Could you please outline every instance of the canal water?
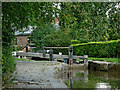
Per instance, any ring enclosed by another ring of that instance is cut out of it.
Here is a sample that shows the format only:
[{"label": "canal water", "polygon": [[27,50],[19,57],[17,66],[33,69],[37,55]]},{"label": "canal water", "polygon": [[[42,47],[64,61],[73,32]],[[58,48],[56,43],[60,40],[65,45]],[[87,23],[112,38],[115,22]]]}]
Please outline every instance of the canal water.
[{"label": "canal water", "polygon": [[58,76],[59,80],[60,80],[66,84],[69,88],[91,88],[95,89],[104,88],[108,88],[108,90],[112,88],[116,89],[120,89],[120,72],[114,72],[100,71],[86,70],[87,71],[79,70],[75,71],[77,70],[70,70],[68,71],[61,71]]}]

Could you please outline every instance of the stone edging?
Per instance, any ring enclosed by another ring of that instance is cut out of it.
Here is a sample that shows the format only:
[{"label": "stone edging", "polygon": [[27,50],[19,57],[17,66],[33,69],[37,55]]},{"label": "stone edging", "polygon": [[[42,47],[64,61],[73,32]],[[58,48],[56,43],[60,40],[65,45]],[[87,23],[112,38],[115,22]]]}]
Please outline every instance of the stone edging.
[{"label": "stone edging", "polygon": [[100,71],[120,71],[120,63],[107,62],[101,61],[94,61],[90,60],[88,61],[89,63],[88,68],[93,70]]}]

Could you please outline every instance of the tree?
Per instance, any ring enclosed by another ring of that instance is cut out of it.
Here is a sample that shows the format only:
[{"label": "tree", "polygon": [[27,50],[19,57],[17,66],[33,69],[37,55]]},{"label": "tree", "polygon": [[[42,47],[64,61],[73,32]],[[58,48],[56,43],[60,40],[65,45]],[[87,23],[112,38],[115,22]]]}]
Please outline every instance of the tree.
[{"label": "tree", "polygon": [[[81,40],[82,39],[86,39],[88,41],[104,41],[114,39],[118,39],[118,31],[115,33],[114,31],[119,30],[117,26],[119,26],[118,25],[117,21],[114,25],[114,23],[110,24],[110,22],[111,20],[107,18],[106,12],[111,8],[111,4],[113,8],[116,4],[116,2],[112,3],[108,2],[92,2],[88,3],[84,2],[68,2],[70,3],[64,2],[66,3],[61,3],[61,8],[59,20],[60,20],[60,24],[61,28],[63,31],[68,30],[72,36],[73,39]],[[108,31],[110,26],[115,28],[111,28],[111,35]],[[116,13],[114,12],[113,12],[109,14],[111,15]],[[117,12],[116,15],[118,14]],[[113,16],[112,17],[113,19]],[[112,36],[113,35],[115,36]]]},{"label": "tree", "polygon": [[56,28],[52,27],[51,23],[46,23],[46,24],[41,22],[39,26],[31,33],[30,38],[30,40],[33,44],[34,42],[34,44],[37,48],[38,49],[42,49],[43,46],[45,46],[44,40],[46,37],[46,36],[50,34],[54,31],[56,30],[54,29]]},{"label": "tree", "polygon": [[59,31],[55,31],[52,33],[46,36],[44,39],[45,46],[61,46],[59,47],[64,46],[62,47],[66,46],[70,46],[70,41],[71,39],[68,34],[63,32],[60,30]]},{"label": "tree", "polygon": [[[120,17],[120,11],[118,9],[120,8],[120,4],[119,3],[115,4],[117,3],[112,3],[111,6],[110,10],[111,9],[110,11],[109,9],[108,16],[109,16],[108,19],[109,25],[108,26],[108,30],[107,31],[109,35],[109,39],[112,40],[120,39],[120,29],[119,25]],[[116,7],[117,5],[117,9]]]},{"label": "tree", "polygon": [[[13,41],[15,36],[14,35],[15,30],[14,27],[18,29],[16,30],[22,30],[23,27],[27,27],[29,25],[36,25],[38,22],[38,20],[42,20],[40,21],[43,22],[46,20],[46,22],[49,21],[53,20],[52,19],[53,10],[52,9],[52,1],[51,3],[47,2],[46,3],[42,2],[3,2],[2,5],[2,78],[3,86],[6,86],[6,84],[10,83],[10,80],[15,69],[15,63],[14,58],[10,55],[12,55],[12,41]],[[45,13],[49,12],[48,13],[48,14]]]},{"label": "tree", "polygon": [[[70,46],[71,42],[70,44],[71,39],[67,33],[60,30],[56,31],[55,31],[48,35],[44,38],[44,42],[43,42],[45,46],[49,46],[52,47],[50,46],[57,47],[66,47]],[[62,52],[64,54],[68,55],[68,50],[66,49],[54,49],[53,52],[59,54],[57,53]]]}]

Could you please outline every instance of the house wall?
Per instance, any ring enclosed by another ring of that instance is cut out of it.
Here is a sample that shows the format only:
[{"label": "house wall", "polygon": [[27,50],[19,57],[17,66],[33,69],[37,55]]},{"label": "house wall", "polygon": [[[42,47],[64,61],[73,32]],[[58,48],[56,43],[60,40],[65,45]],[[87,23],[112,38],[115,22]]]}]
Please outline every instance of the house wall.
[{"label": "house wall", "polygon": [[16,36],[17,41],[16,44],[17,42],[17,47],[21,47],[19,46],[24,47],[25,47],[26,44],[28,44],[27,38],[29,37],[27,36]]},{"label": "house wall", "polygon": [[[21,50],[24,52],[26,52],[26,47]],[[29,52],[31,49],[29,46],[30,45],[27,45],[28,49]]]}]

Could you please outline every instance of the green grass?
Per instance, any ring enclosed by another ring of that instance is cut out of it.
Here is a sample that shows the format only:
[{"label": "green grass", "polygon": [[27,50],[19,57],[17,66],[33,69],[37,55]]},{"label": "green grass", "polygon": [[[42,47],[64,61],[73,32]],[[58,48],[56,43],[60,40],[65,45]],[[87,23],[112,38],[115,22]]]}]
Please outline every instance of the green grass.
[{"label": "green grass", "polygon": [[92,57],[88,57],[88,60],[94,60],[99,61],[103,60],[109,62],[115,62],[120,63],[120,58],[98,58]]},{"label": "green grass", "polygon": [[32,60],[20,58],[15,58],[16,61],[32,61]]},{"label": "green grass", "polygon": [[[98,58],[92,57],[88,57],[88,60],[101,61],[113,62],[120,63],[120,58]],[[77,61],[84,61],[81,59],[77,59]]]}]

